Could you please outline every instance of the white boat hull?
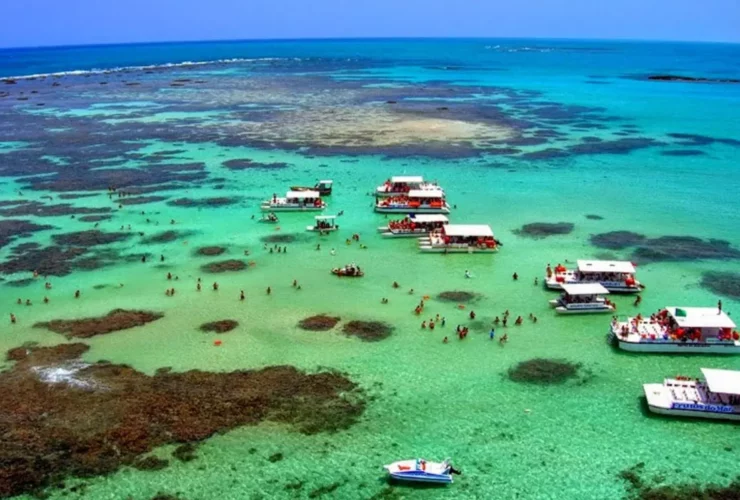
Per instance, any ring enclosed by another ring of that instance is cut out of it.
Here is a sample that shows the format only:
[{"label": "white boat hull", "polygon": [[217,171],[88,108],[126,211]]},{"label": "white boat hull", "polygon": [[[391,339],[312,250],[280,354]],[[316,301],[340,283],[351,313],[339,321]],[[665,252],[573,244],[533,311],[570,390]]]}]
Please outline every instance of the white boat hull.
[{"label": "white boat hull", "polygon": [[311,212],[322,211],[326,208],[326,204],[319,206],[309,205],[305,206],[295,205],[277,205],[265,204],[263,203],[260,207],[262,211],[271,212]]},{"label": "white boat hull", "polygon": [[719,413],[703,411],[680,410],[671,408],[665,408],[658,406],[648,405],[649,410],[654,413],[669,416],[712,419],[717,420],[729,420],[740,421],[740,414],[736,413]]},{"label": "white boat hull", "polygon": [[441,207],[411,207],[407,206],[391,207],[382,207],[375,205],[375,211],[379,213],[419,214],[450,214],[450,208],[445,206]]},{"label": "white boat hull", "polygon": [[740,354],[740,342],[735,342],[715,343],[692,341],[682,342],[657,341],[645,341],[641,342],[625,341],[612,331],[611,336],[616,341],[619,348],[626,351],[635,352],[664,353],[697,354]]},{"label": "white boat hull", "polygon": [[561,314],[567,315],[572,314],[589,314],[610,313],[614,311],[614,306],[603,306],[599,307],[595,306],[591,308],[584,308],[570,309],[563,306],[555,306],[556,313]]},{"label": "white boat hull", "polygon": [[389,238],[419,238],[429,235],[428,231],[406,232],[394,232],[390,230],[385,226],[383,226],[378,228],[378,232],[380,233],[382,237]]},{"label": "white boat hull", "polygon": [[[643,287],[639,285],[633,286],[627,286],[626,284],[613,282],[597,282],[606,288],[611,293],[618,293],[627,294],[638,293],[642,291]],[[562,283],[556,281],[551,279],[545,279],[545,285],[548,289],[555,290],[562,290]],[[578,281],[565,281],[566,284],[590,283],[592,282]]]},{"label": "white boat hull", "polygon": [[307,226],[305,231],[314,232],[330,232],[337,231],[339,228],[335,226],[334,227],[326,228],[318,228],[314,226]]}]

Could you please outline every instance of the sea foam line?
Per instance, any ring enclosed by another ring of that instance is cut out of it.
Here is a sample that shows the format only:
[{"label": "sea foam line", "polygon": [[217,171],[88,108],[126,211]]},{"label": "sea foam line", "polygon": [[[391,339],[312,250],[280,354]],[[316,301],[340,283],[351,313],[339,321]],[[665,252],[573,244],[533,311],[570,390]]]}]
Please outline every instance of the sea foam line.
[{"label": "sea foam line", "polygon": [[181,67],[209,65],[257,62],[284,61],[301,61],[301,58],[271,58],[240,58],[222,59],[202,61],[186,61],[175,63],[167,63],[147,65],[115,67],[113,68],[95,68],[88,70],[73,70],[25,75],[11,76],[0,77],[0,80],[18,80],[51,77],[76,76],[90,74],[103,74],[119,72],[174,68]]}]

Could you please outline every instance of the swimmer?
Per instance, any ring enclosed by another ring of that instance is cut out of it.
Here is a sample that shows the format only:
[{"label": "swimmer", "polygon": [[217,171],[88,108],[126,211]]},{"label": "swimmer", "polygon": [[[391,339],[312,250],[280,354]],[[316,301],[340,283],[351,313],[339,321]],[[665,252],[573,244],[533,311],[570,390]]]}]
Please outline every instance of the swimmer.
[{"label": "swimmer", "polygon": [[293,282],[292,286],[295,287],[297,287],[297,280],[294,279]]},{"label": "swimmer", "polygon": [[146,255],[143,255],[141,258],[141,262],[144,263],[146,263]]},{"label": "swimmer", "polygon": [[392,285],[393,288],[395,289],[399,288],[399,285],[395,280]]},{"label": "swimmer", "polygon": [[175,293],[175,288],[173,287],[170,291],[170,293],[173,297]]},{"label": "swimmer", "polygon": [[522,316],[518,316],[515,322],[515,325],[521,325],[523,321],[523,320]]},{"label": "swimmer", "polygon": [[443,343],[446,343],[444,344],[448,343],[448,338],[446,335],[443,340]]},{"label": "swimmer", "polygon": [[464,275],[466,279],[468,279],[472,277],[469,271],[467,270],[466,270]]},{"label": "swimmer", "polygon": [[320,251],[321,249],[321,248],[320,244],[317,244],[316,249],[316,251]]},{"label": "swimmer", "polygon": [[498,325],[500,323],[500,319],[497,315],[493,321],[494,325]]},{"label": "swimmer", "polygon": [[507,327],[508,316],[504,316],[504,318],[502,322],[502,325],[505,327]]},{"label": "swimmer", "polygon": [[430,320],[429,326],[430,330],[434,330],[435,326],[435,322]]},{"label": "swimmer", "polygon": [[427,327],[426,321],[423,321],[421,324],[421,328],[424,329],[428,328]]},{"label": "swimmer", "polygon": [[441,325],[444,327],[446,323],[446,319],[447,318],[443,317],[441,319]]},{"label": "swimmer", "polygon": [[271,287],[268,286],[266,290],[267,295],[270,295],[271,293]]},{"label": "swimmer", "polygon": [[331,257],[332,256],[335,256],[336,254],[335,250],[333,247],[330,252]]},{"label": "swimmer", "polygon": [[287,253],[287,246],[286,246],[284,247],[283,248],[283,253]]},{"label": "swimmer", "polygon": [[270,254],[274,253],[273,252],[273,248],[270,248],[269,251]]},{"label": "swimmer", "polygon": [[168,289],[166,289],[165,294],[166,296],[170,296],[170,290]]},{"label": "swimmer", "polygon": [[31,306],[32,304],[30,300],[31,299],[26,299],[26,306]]},{"label": "swimmer", "polygon": [[74,296],[76,298],[80,298],[80,290],[76,290]]},{"label": "swimmer", "polygon": [[216,282],[214,282],[212,286],[212,287],[214,291],[218,291],[219,287],[218,283]]},{"label": "swimmer", "polygon": [[160,257],[160,262],[164,262],[165,260],[165,258],[163,254],[161,254]]},{"label": "swimmer", "polygon": [[172,275],[169,271],[167,274],[167,280],[171,280],[172,279]]},{"label": "swimmer", "polygon": [[388,304],[388,299],[386,298],[382,298],[381,303],[382,304]]},{"label": "swimmer", "polygon": [[243,301],[245,300],[245,294],[243,290],[241,290],[240,293],[240,300]]},{"label": "swimmer", "polygon": [[500,339],[499,341],[502,346],[508,341],[508,334],[505,333]]},{"label": "swimmer", "polygon": [[49,303],[49,300],[47,296],[45,296],[43,300],[44,303],[47,304]]},{"label": "swimmer", "polygon": [[534,286],[538,286],[538,279],[539,278],[535,277],[534,282]]},{"label": "swimmer", "polygon": [[12,313],[10,313],[10,318],[11,324],[15,324],[16,322],[16,316]]},{"label": "swimmer", "polygon": [[515,272],[512,277],[514,281],[518,280],[518,274]]},{"label": "swimmer", "polygon": [[18,298],[17,300],[17,304],[20,305],[22,305],[23,302],[21,298]]},{"label": "swimmer", "polygon": [[408,293],[409,295],[413,295],[414,293],[414,289],[412,289],[414,288],[410,289]]},{"label": "swimmer", "polygon": [[250,254],[249,250],[247,249],[244,250],[244,255],[247,256],[251,255]]},{"label": "swimmer", "polygon": [[635,300],[633,304],[634,306],[638,306],[641,303],[642,299],[640,295],[638,295]]},{"label": "swimmer", "polygon": [[489,333],[489,339],[492,340],[495,338],[495,328],[491,328],[491,329]]},{"label": "swimmer", "polygon": [[201,290],[201,284],[202,283],[198,282],[196,287],[196,291],[200,292]]},{"label": "swimmer", "polygon": [[537,317],[535,316],[533,316],[532,319],[533,322],[536,323],[537,323]]},{"label": "swimmer", "polygon": [[472,309],[469,314],[470,320],[475,319],[476,315],[474,311]]},{"label": "swimmer", "polygon": [[173,225],[175,224],[175,220],[173,219],[171,219],[170,224]]}]

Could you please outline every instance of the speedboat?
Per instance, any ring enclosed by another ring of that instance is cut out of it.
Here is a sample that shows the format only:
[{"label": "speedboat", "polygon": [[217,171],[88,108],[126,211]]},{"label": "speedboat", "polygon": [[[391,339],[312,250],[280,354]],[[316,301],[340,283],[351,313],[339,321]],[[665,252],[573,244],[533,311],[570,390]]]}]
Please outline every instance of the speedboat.
[{"label": "speedboat", "polygon": [[363,277],[364,273],[359,266],[354,265],[348,265],[342,268],[335,268],[331,270],[332,274],[342,277]]},{"label": "speedboat", "polygon": [[276,214],[272,213],[268,213],[268,214],[263,215],[259,222],[264,223],[277,223],[280,221],[279,220]]},{"label": "speedboat", "polygon": [[452,467],[449,460],[442,462],[432,462],[422,459],[408,460],[398,461],[384,466],[391,478],[399,481],[420,482],[448,484],[453,482],[452,473],[461,473]]},{"label": "speedboat", "polygon": [[318,191],[321,196],[327,196],[332,194],[333,180],[322,180],[317,182],[314,186],[291,186],[291,191]]}]

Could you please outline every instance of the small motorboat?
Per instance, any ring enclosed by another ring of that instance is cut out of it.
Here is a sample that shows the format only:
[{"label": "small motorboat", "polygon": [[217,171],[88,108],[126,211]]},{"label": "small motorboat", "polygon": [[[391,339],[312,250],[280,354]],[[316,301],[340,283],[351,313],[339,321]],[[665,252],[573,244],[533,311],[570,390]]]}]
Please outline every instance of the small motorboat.
[{"label": "small motorboat", "polygon": [[452,473],[459,474],[461,473],[454,469],[450,463],[449,459],[442,462],[432,462],[421,459],[399,461],[384,466],[391,478],[397,480],[402,481],[436,483],[447,484],[453,482]]},{"label": "small motorboat", "polygon": [[332,195],[333,181],[329,180],[322,180],[317,182],[314,186],[291,186],[291,190],[296,192],[309,191],[318,191],[321,196],[327,196]]},{"label": "small motorboat", "polygon": [[278,223],[279,221],[277,215],[273,213],[268,213],[270,214],[263,215],[259,222],[264,223]]},{"label": "small motorboat", "polygon": [[335,268],[331,270],[332,274],[342,277],[363,277],[364,273],[359,266],[353,265],[348,265],[341,268]]}]

